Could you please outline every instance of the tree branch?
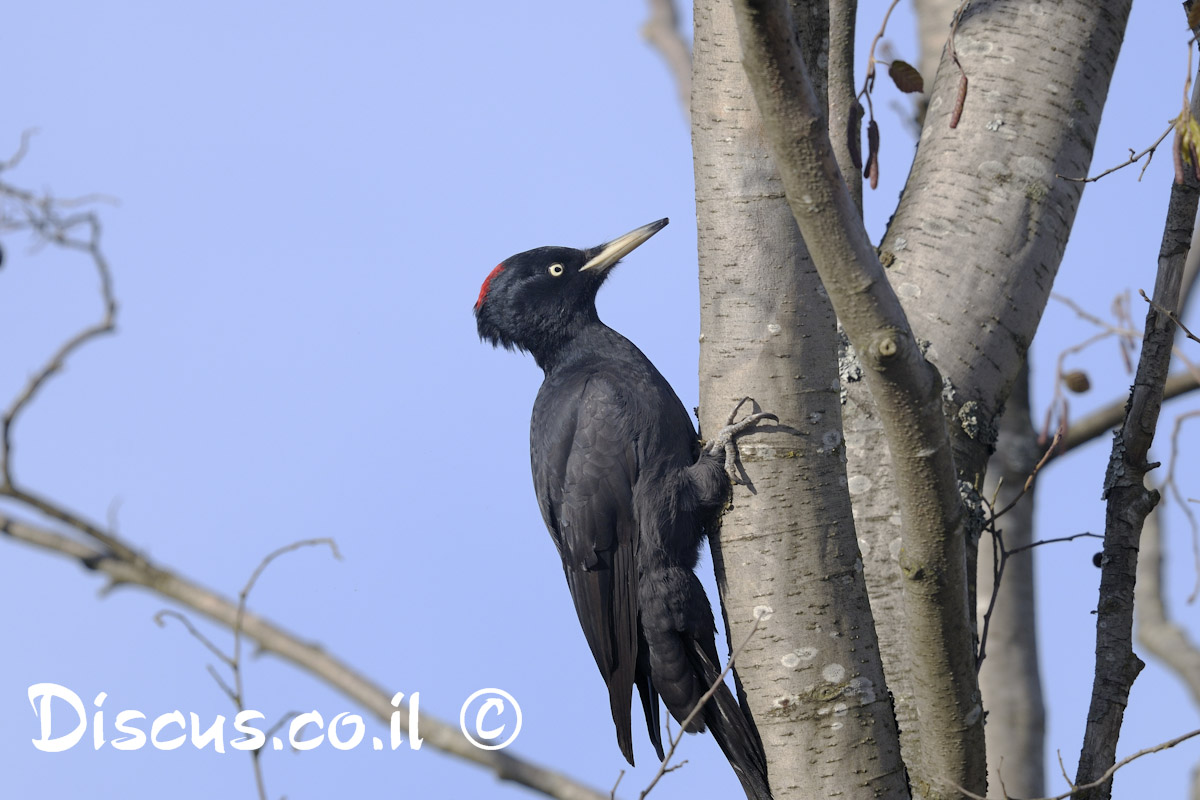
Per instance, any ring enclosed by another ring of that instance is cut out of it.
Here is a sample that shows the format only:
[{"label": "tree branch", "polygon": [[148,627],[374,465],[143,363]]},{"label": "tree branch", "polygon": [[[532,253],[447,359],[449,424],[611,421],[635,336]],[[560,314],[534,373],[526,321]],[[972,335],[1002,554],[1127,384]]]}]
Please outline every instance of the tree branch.
[{"label": "tree branch", "polygon": [[[11,231],[29,230],[44,241],[86,253],[92,260],[100,281],[103,315],[99,321],[82,329],[63,343],[31,378],[0,418],[0,489],[11,489],[14,483],[12,471],[12,429],[21,412],[32,402],[49,379],[62,369],[67,359],[90,340],[114,331],[117,311],[109,266],[100,246],[102,229],[99,218],[91,212],[63,216],[61,212],[64,203],[47,195],[39,196],[0,181],[0,199],[7,201],[0,217],[0,230]],[[17,153],[1,166],[7,170],[16,165],[26,152],[29,133],[25,133]],[[81,228],[88,234],[83,239],[74,234]],[[8,203],[15,205],[18,216],[13,215]]]},{"label": "tree branch", "polygon": [[690,48],[680,28],[679,14],[674,0],[648,0],[650,16],[641,29],[642,36],[663,57],[675,83],[680,103],[685,115],[689,113],[691,102],[691,77],[692,69]]},{"label": "tree branch", "polygon": [[[1050,457],[1050,461],[1054,461],[1069,452],[1088,443],[1098,437],[1109,433],[1119,426],[1124,418],[1127,400],[1115,401],[1071,422],[1059,447]],[[1163,397],[1164,401],[1186,394],[1200,387],[1200,382],[1192,372],[1179,372],[1169,376],[1164,386]]]},{"label": "tree branch", "polygon": [[[233,630],[239,623],[239,604],[143,557],[133,561],[44,527],[27,523],[0,513],[0,532],[28,545],[78,561],[88,569],[108,576],[111,587],[137,585],[193,610]],[[240,629],[264,651],[273,653],[329,685],[385,723],[390,721],[393,713],[399,713],[401,727],[408,727],[408,706],[392,706],[393,694],[356,671],[348,664],[318,646],[303,642],[294,634],[248,610],[241,614]],[[499,779],[518,783],[546,795],[563,800],[606,800],[608,793],[588,788],[567,776],[500,751],[485,751],[472,746],[455,726],[432,717],[423,711],[420,718],[420,732],[426,744],[492,771]],[[132,552],[131,546],[122,543],[125,550]],[[118,540],[110,531],[108,537]]]},{"label": "tree branch", "polygon": [[1200,705],[1200,651],[1183,628],[1170,620],[1166,608],[1162,569],[1165,560],[1158,515],[1156,511],[1147,517],[1142,532],[1134,603],[1138,642],[1152,655],[1159,659],[1184,683],[1196,703]]},{"label": "tree branch", "polygon": [[[1107,507],[1097,618],[1095,678],[1077,774],[1076,784],[1100,784],[1076,795],[1081,798],[1106,800],[1111,794],[1111,782],[1100,778],[1114,763],[1117,743],[1131,685],[1144,665],[1132,651],[1132,628],[1139,541],[1144,520],[1159,500],[1159,492],[1145,489],[1144,476],[1157,465],[1147,461],[1162,404],[1176,327],[1170,315],[1159,310],[1178,308],[1183,270],[1195,224],[1200,187],[1194,172],[1186,172],[1183,182],[1172,184],[1152,303],[1149,309],[1132,392],[1122,426],[1115,438],[1103,489]],[[1196,105],[1200,92],[1191,98]]]},{"label": "tree branch", "polygon": [[1162,142],[1174,129],[1173,124],[1163,132],[1154,143],[1139,153],[1130,148],[1130,156],[1126,161],[1107,169],[1093,177],[1072,177],[1056,173],[1056,177],[1065,180],[1084,183],[1097,181],[1106,176],[1136,162],[1142,158],[1147,157],[1138,179],[1140,181],[1149,165],[1157,148]]}]

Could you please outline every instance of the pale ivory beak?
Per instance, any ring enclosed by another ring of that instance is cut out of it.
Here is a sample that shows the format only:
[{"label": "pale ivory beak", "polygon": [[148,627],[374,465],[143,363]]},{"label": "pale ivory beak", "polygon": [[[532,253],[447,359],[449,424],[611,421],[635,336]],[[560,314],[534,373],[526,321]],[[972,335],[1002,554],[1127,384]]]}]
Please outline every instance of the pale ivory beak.
[{"label": "pale ivory beak", "polygon": [[668,218],[664,218],[633,230],[599,247],[599,251],[585,264],[581,267],[581,271],[593,270],[602,273],[616,264],[619,260],[639,246],[668,224]]}]

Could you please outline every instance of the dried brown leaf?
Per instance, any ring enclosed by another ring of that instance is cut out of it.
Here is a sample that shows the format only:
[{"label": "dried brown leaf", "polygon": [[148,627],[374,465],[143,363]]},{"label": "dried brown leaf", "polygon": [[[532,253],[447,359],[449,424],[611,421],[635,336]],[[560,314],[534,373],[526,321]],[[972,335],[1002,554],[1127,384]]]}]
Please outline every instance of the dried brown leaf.
[{"label": "dried brown leaf", "polygon": [[1064,374],[1063,379],[1064,383],[1069,391],[1078,394],[1086,393],[1091,387],[1090,380],[1086,372],[1079,370],[1075,370]]},{"label": "dried brown leaf", "polygon": [[908,93],[918,93],[923,92],[923,79],[918,70],[908,63],[901,60],[893,60],[887,72],[899,90]]}]

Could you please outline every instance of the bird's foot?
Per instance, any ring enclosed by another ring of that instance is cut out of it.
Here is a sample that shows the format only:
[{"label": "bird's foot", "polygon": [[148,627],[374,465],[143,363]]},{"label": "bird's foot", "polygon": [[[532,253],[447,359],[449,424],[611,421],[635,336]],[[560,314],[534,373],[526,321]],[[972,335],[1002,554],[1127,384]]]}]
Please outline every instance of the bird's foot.
[{"label": "bird's foot", "polygon": [[706,446],[706,453],[715,456],[723,452],[725,470],[733,484],[743,484],[743,482],[737,472],[736,465],[739,454],[735,439],[740,434],[765,419],[778,422],[778,417],[774,414],[766,412],[753,413],[735,423],[735,419],[742,406],[749,401],[753,403],[750,397],[744,397],[735,407],[728,417],[726,424]]}]

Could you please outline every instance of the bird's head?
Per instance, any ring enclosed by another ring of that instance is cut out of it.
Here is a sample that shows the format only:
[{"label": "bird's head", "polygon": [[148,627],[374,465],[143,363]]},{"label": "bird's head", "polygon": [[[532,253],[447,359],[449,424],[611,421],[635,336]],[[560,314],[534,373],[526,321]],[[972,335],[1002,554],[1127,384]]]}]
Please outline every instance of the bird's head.
[{"label": "bird's head", "polygon": [[512,256],[496,266],[483,282],[474,310],[481,339],[509,349],[514,347],[531,352],[539,362],[573,336],[581,327],[598,320],[595,304],[596,295],[607,275],[619,260],[648,239],[669,222],[665,218],[636,229],[607,243],[585,250],[562,247],[541,247]]}]

